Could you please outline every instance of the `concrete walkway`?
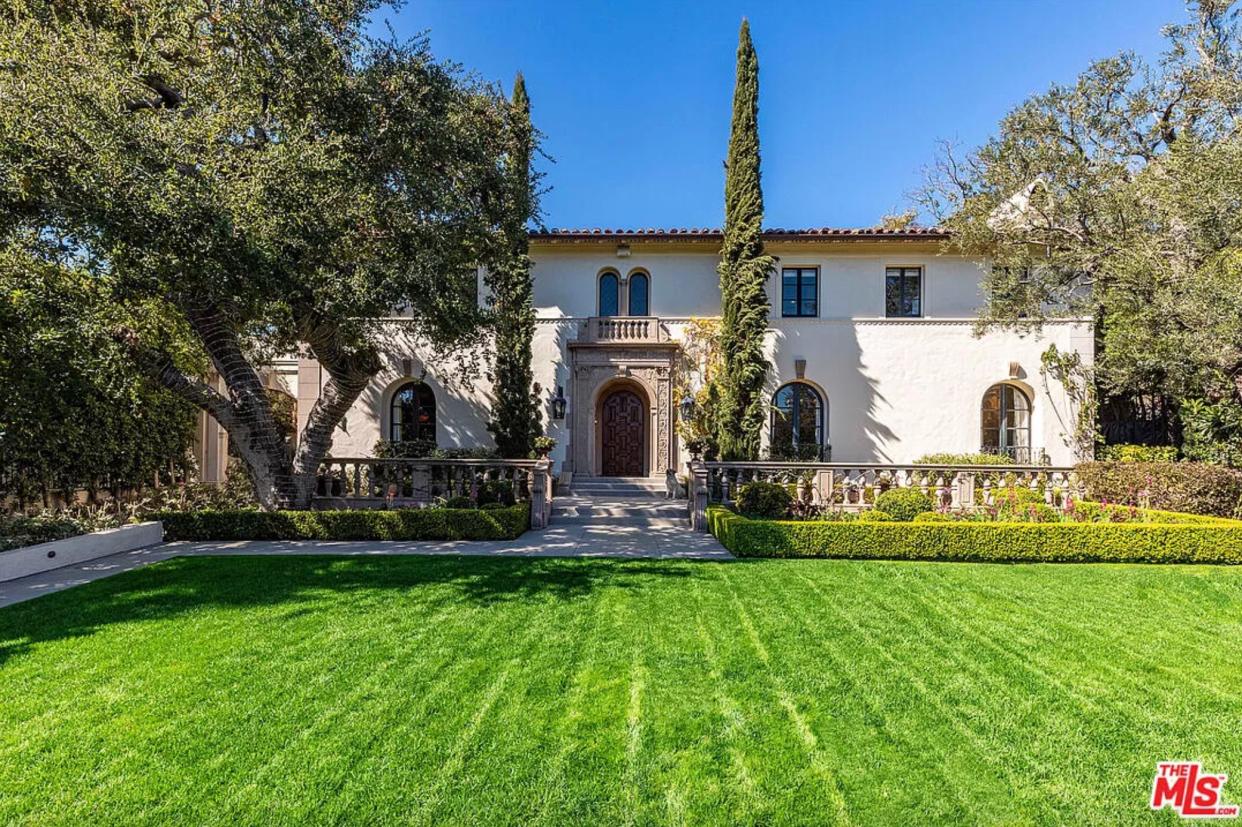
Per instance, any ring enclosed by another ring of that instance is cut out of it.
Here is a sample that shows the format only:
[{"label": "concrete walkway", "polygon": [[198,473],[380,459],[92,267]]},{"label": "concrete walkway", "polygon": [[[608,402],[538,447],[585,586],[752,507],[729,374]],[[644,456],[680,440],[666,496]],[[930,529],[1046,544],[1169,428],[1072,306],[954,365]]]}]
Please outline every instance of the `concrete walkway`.
[{"label": "concrete walkway", "polygon": [[179,556],[280,555],[340,555],[344,556],[441,555],[521,557],[577,557],[641,559],[729,560],[734,558],[711,535],[694,532],[686,525],[684,501],[660,501],[653,490],[636,495],[627,489],[604,491],[587,489],[555,500],[552,526],[542,531],[530,531],[514,541],[290,541],[172,542],[102,558],[87,563],[65,567],[0,584],[0,608]]}]

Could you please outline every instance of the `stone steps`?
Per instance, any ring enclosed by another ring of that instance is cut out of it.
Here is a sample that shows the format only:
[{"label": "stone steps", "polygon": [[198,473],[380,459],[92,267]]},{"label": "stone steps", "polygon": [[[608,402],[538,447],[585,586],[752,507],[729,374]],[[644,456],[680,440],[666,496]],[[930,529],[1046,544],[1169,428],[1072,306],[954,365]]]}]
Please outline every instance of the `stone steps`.
[{"label": "stone steps", "polygon": [[688,527],[687,501],[668,499],[664,481],[660,479],[638,478],[574,478],[568,495],[554,498],[551,521],[552,526],[588,526],[596,530],[616,529],[627,534],[641,533],[645,530],[659,530],[680,529]]},{"label": "stone steps", "polygon": [[666,484],[663,479],[640,478],[575,478],[570,487],[570,495],[594,497],[605,496],[628,496],[638,498],[666,498],[667,494]]}]

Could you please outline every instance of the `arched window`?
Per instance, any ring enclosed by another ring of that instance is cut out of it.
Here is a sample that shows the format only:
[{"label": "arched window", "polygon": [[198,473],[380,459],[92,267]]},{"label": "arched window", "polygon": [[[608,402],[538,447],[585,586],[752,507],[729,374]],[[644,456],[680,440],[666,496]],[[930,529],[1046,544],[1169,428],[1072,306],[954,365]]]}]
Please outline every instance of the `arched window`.
[{"label": "arched window", "polygon": [[390,403],[390,425],[389,440],[394,441],[427,441],[434,444],[436,440],[436,405],[434,393],[425,382],[409,382],[395,392]]},{"label": "arched window", "polygon": [[819,459],[822,455],[824,436],[825,406],[819,393],[810,385],[802,382],[794,382],[781,387],[774,396],[770,432],[770,453],[773,458],[788,459]]},{"label": "arched window", "polygon": [[981,450],[986,453],[1005,454],[1020,463],[1031,463],[1031,401],[1022,390],[1012,385],[1002,383],[990,387],[984,395],[982,403],[982,417]]},{"label": "arched window", "polygon": [[644,273],[639,272],[631,275],[629,279],[628,308],[628,316],[649,316],[649,277]]},{"label": "arched window", "polygon": [[599,277],[599,316],[616,316],[619,312],[619,280],[616,273],[606,272]]}]

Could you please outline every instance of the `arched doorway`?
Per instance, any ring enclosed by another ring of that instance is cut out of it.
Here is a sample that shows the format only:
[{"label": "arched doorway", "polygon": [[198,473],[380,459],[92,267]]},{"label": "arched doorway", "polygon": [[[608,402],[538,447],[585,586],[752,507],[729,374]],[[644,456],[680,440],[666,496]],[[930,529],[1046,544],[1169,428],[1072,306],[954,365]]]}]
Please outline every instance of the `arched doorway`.
[{"label": "arched doorway", "polygon": [[608,392],[601,401],[599,413],[601,458],[601,475],[606,476],[644,476],[646,451],[646,407],[638,394],[630,388],[622,387]]}]

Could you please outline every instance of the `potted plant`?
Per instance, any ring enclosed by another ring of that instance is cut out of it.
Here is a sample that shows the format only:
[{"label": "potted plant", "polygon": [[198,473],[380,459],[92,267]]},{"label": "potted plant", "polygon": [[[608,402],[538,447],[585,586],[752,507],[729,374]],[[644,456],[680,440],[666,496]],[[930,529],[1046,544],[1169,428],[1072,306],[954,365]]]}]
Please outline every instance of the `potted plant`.
[{"label": "potted plant", "polygon": [[706,439],[702,437],[694,437],[686,441],[686,447],[691,456],[692,460],[696,461],[700,459],[706,448]]},{"label": "potted plant", "polygon": [[557,443],[555,439],[547,436],[538,436],[533,441],[533,448],[538,458],[546,460]]}]

